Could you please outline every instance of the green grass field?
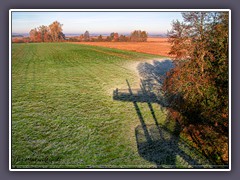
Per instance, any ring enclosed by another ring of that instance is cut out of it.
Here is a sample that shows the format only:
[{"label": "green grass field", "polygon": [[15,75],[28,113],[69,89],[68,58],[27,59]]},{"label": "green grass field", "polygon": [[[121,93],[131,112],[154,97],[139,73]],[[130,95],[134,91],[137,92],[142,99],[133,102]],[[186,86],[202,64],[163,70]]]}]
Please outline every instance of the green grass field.
[{"label": "green grass field", "polygon": [[[197,153],[184,141],[179,139],[163,128],[166,124],[166,112],[159,104],[153,103],[113,100],[113,91],[117,88],[128,89],[127,79],[132,89],[139,88],[139,77],[137,72],[131,69],[131,64],[149,59],[160,58],[152,55],[106,48],[64,43],[36,43],[32,44],[12,44],[12,168],[143,168],[166,167],[173,165],[175,167],[192,167],[196,165],[207,164],[205,159]],[[173,130],[174,124],[170,122],[169,128]],[[147,142],[150,136],[152,146]]]}]

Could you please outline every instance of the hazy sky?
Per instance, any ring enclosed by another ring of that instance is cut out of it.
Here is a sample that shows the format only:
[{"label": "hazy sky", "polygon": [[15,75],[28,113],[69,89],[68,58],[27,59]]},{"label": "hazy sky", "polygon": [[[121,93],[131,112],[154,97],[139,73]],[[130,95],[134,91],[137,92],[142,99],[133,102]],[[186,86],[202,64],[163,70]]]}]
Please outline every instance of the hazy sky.
[{"label": "hazy sky", "polygon": [[109,33],[113,32],[124,33],[129,33],[135,30],[145,30],[150,34],[154,34],[167,33],[167,30],[170,30],[172,21],[177,19],[181,21],[182,17],[180,12],[12,12],[12,33],[28,33],[32,29],[40,26],[41,25],[47,25],[47,26],[56,20],[63,24],[63,33],[67,34],[71,33],[82,34],[87,30],[91,33]]}]

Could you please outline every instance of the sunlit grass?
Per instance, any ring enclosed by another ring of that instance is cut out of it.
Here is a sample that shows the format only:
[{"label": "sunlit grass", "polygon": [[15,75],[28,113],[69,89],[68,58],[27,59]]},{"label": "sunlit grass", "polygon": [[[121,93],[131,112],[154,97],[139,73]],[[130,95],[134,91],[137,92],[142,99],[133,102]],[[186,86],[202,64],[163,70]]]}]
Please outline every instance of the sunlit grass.
[{"label": "sunlit grass", "polygon": [[[34,44],[13,44],[12,51],[12,164],[13,168],[120,168],[149,168],[156,167],[156,162],[144,158],[139,151],[136,132],[136,128],[141,125],[138,114],[132,102],[117,101],[113,100],[113,90],[119,87],[123,87],[128,88],[126,81],[127,78],[132,88],[139,88],[138,84],[139,78],[135,72],[126,68],[126,64],[132,62],[156,57],[156,56],[146,54],[106,48],[60,43],[36,43]],[[152,114],[147,103],[137,103],[145,123],[149,125],[155,124]],[[164,125],[166,117],[165,111],[161,109],[157,103],[152,105],[158,124]],[[181,161],[177,162],[179,158],[175,158],[174,165],[181,166]]]}]

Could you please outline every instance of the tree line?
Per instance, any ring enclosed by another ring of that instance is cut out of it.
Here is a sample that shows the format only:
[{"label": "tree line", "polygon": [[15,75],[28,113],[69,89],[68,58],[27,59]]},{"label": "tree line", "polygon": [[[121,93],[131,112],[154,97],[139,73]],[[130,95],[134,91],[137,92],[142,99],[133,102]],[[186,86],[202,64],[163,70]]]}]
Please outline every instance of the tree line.
[{"label": "tree line", "polygon": [[229,61],[228,50],[229,43],[228,12],[182,12],[183,22],[173,21],[172,30],[168,32],[169,42],[173,45],[170,52],[175,58],[175,67],[168,73],[164,83],[163,89],[166,97],[169,103],[169,116],[181,123],[184,131],[188,133],[192,139],[205,155],[218,164],[228,164],[228,147],[229,103],[228,98],[229,94],[228,83],[229,85],[228,77],[229,73],[228,68]]},{"label": "tree line", "polygon": [[146,42],[148,37],[148,33],[145,31],[138,30],[134,30],[129,36],[124,35],[120,35],[116,32],[112,32],[109,36],[103,37],[105,36],[100,35],[96,37],[91,37],[89,31],[85,31],[85,33],[77,37],[66,37],[62,30],[63,24],[57,21],[54,21],[53,23],[48,26],[42,25],[36,28],[30,30],[29,35],[29,37],[27,37],[15,38],[14,36],[12,42],[18,42],[16,43],[25,42],[61,42],[65,41],[76,42]]},{"label": "tree line", "polygon": [[100,35],[96,37],[91,37],[89,31],[87,31],[83,34],[82,34],[78,37],[71,37],[67,40],[69,41],[82,42],[146,42],[148,37],[148,35],[146,31],[136,30],[132,32],[131,33],[129,36],[123,35],[119,35],[119,33],[115,32],[110,33],[110,35],[105,37],[102,35]]}]

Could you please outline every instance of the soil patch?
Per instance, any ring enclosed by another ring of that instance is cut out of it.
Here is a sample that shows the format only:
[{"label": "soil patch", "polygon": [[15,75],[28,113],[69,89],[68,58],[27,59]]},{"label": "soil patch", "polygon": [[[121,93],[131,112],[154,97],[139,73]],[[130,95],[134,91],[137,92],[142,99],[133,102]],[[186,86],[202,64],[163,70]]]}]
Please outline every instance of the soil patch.
[{"label": "soil patch", "polygon": [[171,45],[167,40],[167,38],[148,38],[148,41],[146,42],[72,42],[70,43],[77,44],[83,44],[96,46],[100,46],[105,47],[131,51],[145,53],[158,55],[170,57],[169,56],[168,52],[169,53],[171,46]]}]

